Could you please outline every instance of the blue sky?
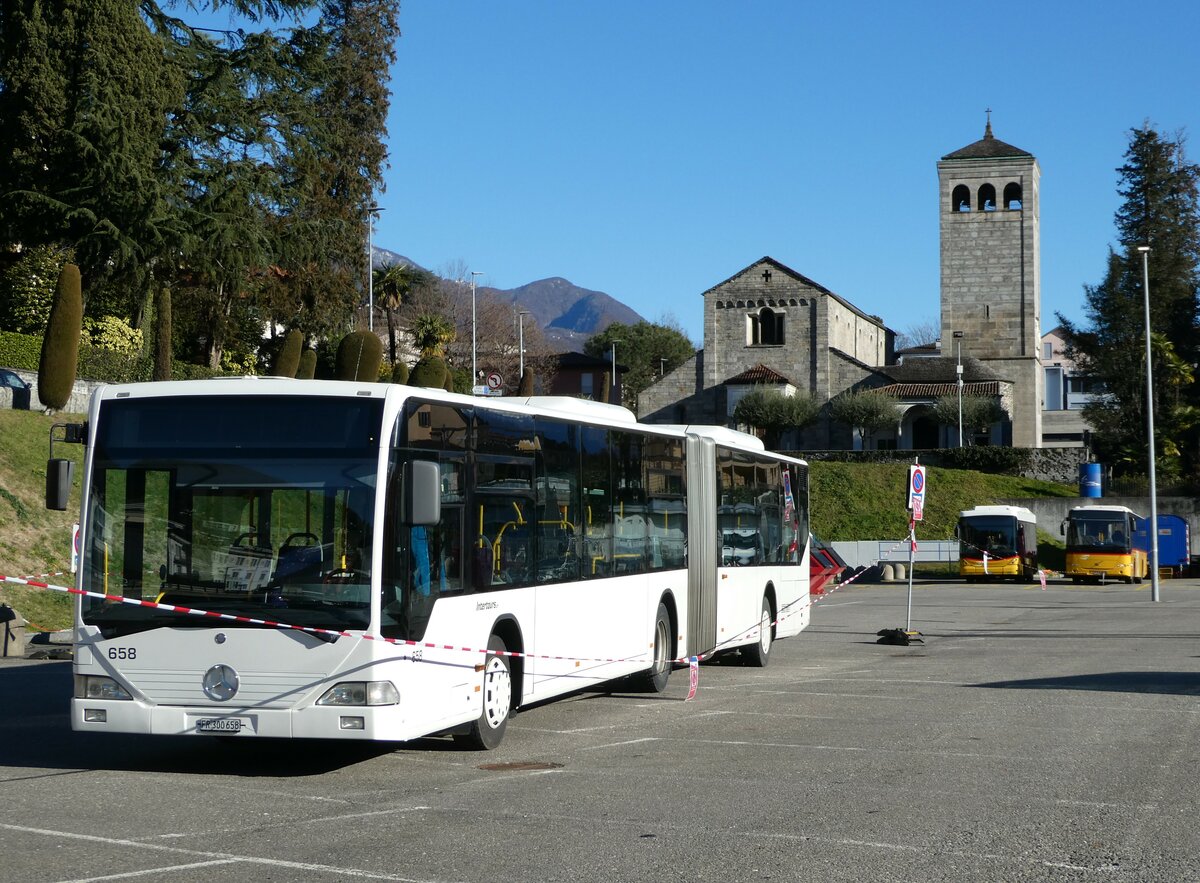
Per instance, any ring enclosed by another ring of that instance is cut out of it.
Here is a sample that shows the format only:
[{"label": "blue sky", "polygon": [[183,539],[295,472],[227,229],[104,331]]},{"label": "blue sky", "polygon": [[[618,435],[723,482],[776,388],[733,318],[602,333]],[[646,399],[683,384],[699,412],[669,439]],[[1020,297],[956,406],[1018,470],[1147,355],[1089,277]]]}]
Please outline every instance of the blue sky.
[{"label": "blue sky", "polygon": [[1099,282],[1114,233],[1117,176],[1131,129],[1148,120],[1163,133],[1200,130],[1200,6],[1192,3],[1036,2],[806,2],[802,0],[508,0],[403,0],[389,124],[390,162],[374,241],[433,270],[479,270],[481,283],[507,289],[554,275],[611,295],[653,321],[672,318],[698,343],[702,341],[702,292],[767,254],[832,290],[898,331],[938,319],[939,243],[936,164],[939,158],[982,137],[989,106],[995,137],[1035,154],[1041,167],[1042,327],[1054,327],[1056,311],[1082,318],[1083,285]]}]

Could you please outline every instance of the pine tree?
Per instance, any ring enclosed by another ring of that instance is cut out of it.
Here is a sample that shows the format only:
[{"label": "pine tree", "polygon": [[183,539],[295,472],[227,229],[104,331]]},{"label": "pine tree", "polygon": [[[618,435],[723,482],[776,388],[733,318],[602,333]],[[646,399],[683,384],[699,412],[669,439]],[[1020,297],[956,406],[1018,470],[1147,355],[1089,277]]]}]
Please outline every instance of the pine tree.
[{"label": "pine tree", "polygon": [[[0,129],[0,211],[5,239],[27,245],[62,243],[75,247],[76,260],[91,291],[108,278],[132,275],[163,254],[182,236],[182,226],[168,204],[160,151],[166,117],[183,102],[183,73],[165,57],[162,44],[150,31],[130,0],[63,0],[55,4],[6,4],[0,59],[0,117],[7,122]],[[137,285],[136,304],[147,288]]]},{"label": "pine tree", "polygon": [[[1084,416],[1097,431],[1093,443],[1101,459],[1123,473],[1143,473],[1147,470],[1145,350],[1143,266],[1149,268],[1149,279],[1156,441],[1160,474],[1200,478],[1200,392],[1190,380],[1191,367],[1200,361],[1200,336],[1196,335],[1200,281],[1200,167],[1187,161],[1182,137],[1166,139],[1148,125],[1132,130],[1124,164],[1118,170],[1122,204],[1115,216],[1119,245],[1109,250],[1105,276],[1099,284],[1085,287],[1086,327],[1058,315],[1067,343],[1067,354],[1084,374],[1102,382],[1107,392],[1084,409]],[[1139,246],[1151,247],[1144,265]]]},{"label": "pine tree", "polygon": [[387,82],[397,36],[397,0],[324,0],[319,23],[291,40],[292,58],[299,81],[315,80],[307,91],[289,91],[309,122],[304,128],[281,132],[286,150],[278,169],[289,186],[280,193],[279,211],[281,216],[280,258],[294,272],[292,292],[298,303],[297,326],[315,336],[328,335],[348,326],[359,303],[365,301],[368,267],[364,252],[366,224],[375,193],[381,188],[389,97]]}]

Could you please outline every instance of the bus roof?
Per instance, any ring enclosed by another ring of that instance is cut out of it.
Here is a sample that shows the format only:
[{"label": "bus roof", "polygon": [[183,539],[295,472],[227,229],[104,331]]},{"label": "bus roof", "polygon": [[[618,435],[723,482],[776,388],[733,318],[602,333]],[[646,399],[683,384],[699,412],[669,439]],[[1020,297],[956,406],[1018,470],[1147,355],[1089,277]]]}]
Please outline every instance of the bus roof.
[{"label": "bus roof", "polygon": [[622,406],[569,396],[474,396],[451,392],[438,388],[414,387],[380,382],[323,380],[246,375],[193,380],[148,382],[104,385],[97,390],[98,399],[186,396],[290,395],[294,396],[317,395],[392,399],[416,395],[463,406],[488,407],[503,411],[531,414],[554,414],[581,422],[612,426],[630,425],[649,433],[678,437],[690,434],[710,438],[718,444],[742,450],[767,453],[776,458],[796,462],[804,461],[766,450],[764,444],[757,436],[722,426],[695,424],[680,425],[639,423],[632,411]]},{"label": "bus roof", "polygon": [[1032,511],[1026,508],[1006,505],[986,505],[975,507],[969,510],[960,511],[960,518],[975,516],[1011,516],[1016,518],[1020,521],[1036,523],[1036,517]]},{"label": "bus roof", "polygon": [[1132,514],[1140,518],[1141,516],[1133,510],[1128,507],[1121,505],[1085,505],[1071,508],[1067,513],[1068,517],[1085,517],[1093,512],[1098,515],[1110,515],[1116,513],[1125,513]]}]

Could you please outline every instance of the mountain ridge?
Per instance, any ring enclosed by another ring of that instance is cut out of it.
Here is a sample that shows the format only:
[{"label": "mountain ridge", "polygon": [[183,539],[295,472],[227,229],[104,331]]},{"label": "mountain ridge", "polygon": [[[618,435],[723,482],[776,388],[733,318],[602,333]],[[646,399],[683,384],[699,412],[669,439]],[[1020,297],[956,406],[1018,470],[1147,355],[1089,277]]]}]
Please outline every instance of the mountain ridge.
[{"label": "mountain ridge", "polygon": [[[632,324],[646,320],[639,313],[605,292],[583,288],[560,276],[553,276],[508,289],[485,286],[477,287],[477,292],[527,312],[537,321],[548,341],[572,349],[580,349],[588,338],[602,331],[613,323]],[[397,252],[373,246],[372,265],[378,267],[401,263],[424,269],[420,264]]]}]

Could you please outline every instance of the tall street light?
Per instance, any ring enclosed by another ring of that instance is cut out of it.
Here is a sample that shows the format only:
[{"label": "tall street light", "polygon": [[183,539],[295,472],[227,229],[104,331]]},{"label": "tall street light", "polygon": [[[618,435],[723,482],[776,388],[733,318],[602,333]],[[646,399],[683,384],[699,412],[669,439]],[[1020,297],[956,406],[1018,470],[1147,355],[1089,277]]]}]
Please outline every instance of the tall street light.
[{"label": "tall street light", "polygon": [[519,331],[519,382],[523,381],[524,369],[524,357],[525,351],[523,333],[523,317],[531,313],[527,311],[521,311],[518,313]]},{"label": "tall street light", "polygon": [[384,209],[373,203],[367,209],[367,270],[368,292],[368,329],[373,331],[373,221]]},{"label": "tall street light", "polygon": [[482,271],[471,271],[472,334],[472,393],[478,384],[477,362],[476,339],[477,332],[476,327],[476,277],[483,274]]},{"label": "tall street light", "polygon": [[617,374],[616,351],[616,344],[624,341],[619,340],[611,340],[611,360],[612,370],[611,385],[614,390],[617,386]]},{"label": "tall street light", "polygon": [[963,433],[962,400],[964,382],[963,377],[963,369],[961,361],[961,341],[964,336],[964,332],[960,331],[954,331],[953,336],[956,346],[956,357],[957,361],[956,366],[957,384],[958,404],[958,447],[963,448]]},{"label": "tall street light", "polygon": [[1149,246],[1139,246],[1143,261],[1143,274],[1146,364],[1146,398],[1149,468],[1150,515],[1148,529],[1150,540],[1150,570],[1153,602],[1160,601],[1158,566],[1159,559],[1158,542],[1156,477],[1156,461],[1153,404],[1153,383],[1152,379],[1150,301],[1148,262]]}]

